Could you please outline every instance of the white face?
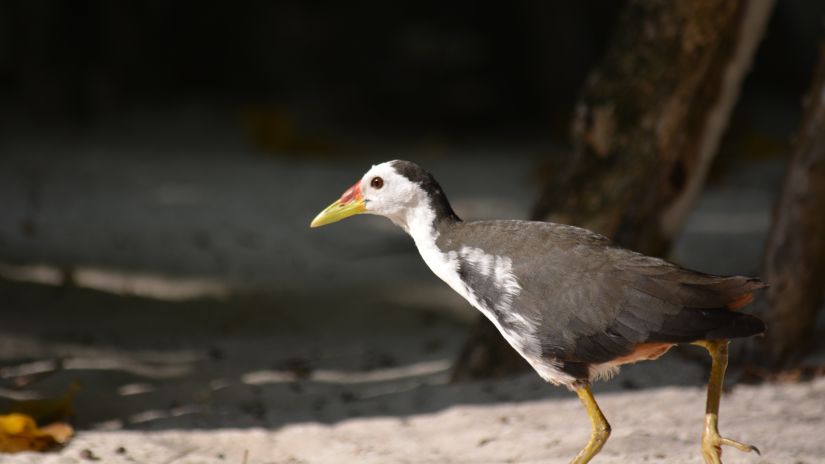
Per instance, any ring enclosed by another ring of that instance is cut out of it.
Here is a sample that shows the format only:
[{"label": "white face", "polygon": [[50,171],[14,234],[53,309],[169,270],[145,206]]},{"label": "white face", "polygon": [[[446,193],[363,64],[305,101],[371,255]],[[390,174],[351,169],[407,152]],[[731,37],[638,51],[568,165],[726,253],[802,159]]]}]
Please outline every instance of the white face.
[{"label": "white face", "polygon": [[381,215],[387,217],[397,224],[401,225],[406,223],[406,213],[426,201],[426,194],[422,188],[405,177],[397,173],[391,165],[392,161],[373,166],[363,177],[361,181],[361,193],[366,203],[366,213]]}]

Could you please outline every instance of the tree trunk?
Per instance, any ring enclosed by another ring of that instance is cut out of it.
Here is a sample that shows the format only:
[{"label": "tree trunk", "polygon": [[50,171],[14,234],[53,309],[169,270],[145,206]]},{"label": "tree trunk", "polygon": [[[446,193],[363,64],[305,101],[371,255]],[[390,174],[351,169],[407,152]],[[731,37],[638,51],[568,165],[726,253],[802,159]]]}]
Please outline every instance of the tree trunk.
[{"label": "tree trunk", "polygon": [[762,276],[770,286],[759,306],[759,313],[766,321],[768,330],[764,338],[756,339],[749,353],[753,362],[771,369],[789,367],[806,353],[813,331],[818,309],[822,306],[825,295],[825,40],[821,46],[819,63],[815,71],[812,86],[806,99],[802,123],[793,144],[791,160],[780,197],[775,207],[774,220],[763,259]]},{"label": "tree trunk", "polygon": [[[677,2],[666,0],[631,0],[620,14],[615,35],[603,61],[590,75],[574,114],[573,137],[575,153],[568,168],[556,178],[550,180],[534,208],[533,219],[579,225],[614,238],[620,245],[649,254],[663,254],[683,225],[684,219],[700,190],[738,96],[740,88],[773,7],[773,0]],[[527,365],[510,349],[487,320],[481,320],[466,344],[455,367],[453,378],[459,380],[521,369]],[[506,362],[505,368],[492,362]]]}]

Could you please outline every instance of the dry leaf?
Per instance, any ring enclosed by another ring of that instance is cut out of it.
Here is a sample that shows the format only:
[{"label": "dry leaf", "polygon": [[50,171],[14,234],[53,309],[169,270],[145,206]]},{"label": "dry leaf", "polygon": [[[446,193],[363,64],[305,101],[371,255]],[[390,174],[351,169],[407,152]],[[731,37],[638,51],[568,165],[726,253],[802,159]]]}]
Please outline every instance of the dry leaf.
[{"label": "dry leaf", "polygon": [[40,429],[32,418],[23,414],[14,413],[6,415],[0,415],[0,452],[12,453],[26,451],[44,451],[67,442],[74,433],[73,429],[70,425],[63,423],[53,423]]}]

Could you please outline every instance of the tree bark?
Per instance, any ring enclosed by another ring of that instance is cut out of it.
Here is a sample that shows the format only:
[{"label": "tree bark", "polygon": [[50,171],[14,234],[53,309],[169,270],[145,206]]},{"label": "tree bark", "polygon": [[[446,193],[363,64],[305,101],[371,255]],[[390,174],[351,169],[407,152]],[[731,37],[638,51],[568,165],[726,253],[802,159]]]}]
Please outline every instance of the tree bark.
[{"label": "tree bark", "polygon": [[[574,114],[573,131],[574,155],[566,171],[548,182],[533,211],[533,219],[580,225],[613,238],[621,245],[648,254],[662,255],[681,228],[687,213],[701,189],[758,44],[763,34],[775,0],[674,2],[667,0],[631,0],[620,13],[615,36],[603,61],[590,75]],[[506,373],[526,367],[526,363],[510,349],[487,320],[479,320],[462,352],[452,374],[456,380]]]},{"label": "tree bark", "polygon": [[756,364],[772,369],[791,367],[807,350],[814,329],[816,317],[825,297],[825,40],[820,47],[820,59],[814,74],[812,86],[806,98],[802,122],[793,144],[792,155],[780,197],[775,207],[774,219],[763,259],[762,276],[770,285],[757,311],[767,323],[768,329],[765,338],[757,339],[751,348],[750,357]]}]

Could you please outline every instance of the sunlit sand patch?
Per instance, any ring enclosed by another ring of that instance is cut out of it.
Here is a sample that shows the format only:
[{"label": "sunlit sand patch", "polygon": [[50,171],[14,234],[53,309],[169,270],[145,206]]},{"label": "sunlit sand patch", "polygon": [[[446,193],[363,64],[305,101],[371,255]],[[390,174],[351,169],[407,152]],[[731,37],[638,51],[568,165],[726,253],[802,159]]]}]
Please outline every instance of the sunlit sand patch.
[{"label": "sunlit sand patch", "polygon": [[11,280],[57,286],[69,284],[77,287],[93,289],[121,295],[131,295],[169,301],[182,301],[201,298],[224,298],[230,294],[230,286],[216,279],[168,276],[89,267],[74,267],[69,269],[47,264],[15,265],[0,262],[0,277]]},{"label": "sunlit sand patch", "polygon": [[[417,363],[404,366],[366,371],[350,371],[319,369],[312,372],[308,380],[323,383],[348,384],[360,384],[403,380],[418,377],[423,377],[447,373],[452,365],[451,360],[444,359]],[[262,370],[245,374],[241,379],[245,384],[254,385],[289,382],[296,380],[295,374],[289,371],[273,370]]]}]

